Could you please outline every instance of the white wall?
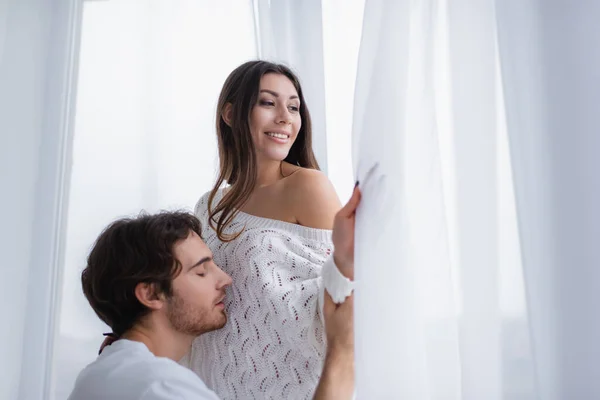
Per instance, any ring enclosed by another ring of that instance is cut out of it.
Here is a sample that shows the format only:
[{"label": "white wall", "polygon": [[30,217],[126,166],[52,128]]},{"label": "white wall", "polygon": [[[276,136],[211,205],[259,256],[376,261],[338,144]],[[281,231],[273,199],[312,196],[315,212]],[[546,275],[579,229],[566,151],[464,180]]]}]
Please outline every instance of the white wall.
[{"label": "white wall", "polygon": [[56,221],[54,210],[57,198],[57,176],[59,164],[61,127],[63,112],[60,101],[64,91],[65,51],[69,46],[65,40],[71,8],[71,0],[5,0],[0,7],[0,31],[0,185],[3,195],[0,201],[0,215],[3,225],[0,235],[3,288],[0,292],[0,311],[3,321],[0,331],[0,399],[42,399],[41,390],[44,383],[44,361],[47,354],[48,333],[51,329],[50,309],[52,302],[51,280]]}]

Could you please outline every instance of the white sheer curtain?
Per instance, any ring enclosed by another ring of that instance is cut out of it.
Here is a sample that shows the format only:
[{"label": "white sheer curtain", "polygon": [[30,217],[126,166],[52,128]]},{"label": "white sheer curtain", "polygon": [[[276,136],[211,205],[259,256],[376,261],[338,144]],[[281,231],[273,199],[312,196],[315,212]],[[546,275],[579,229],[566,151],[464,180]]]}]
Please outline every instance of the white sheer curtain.
[{"label": "white sheer curtain", "polygon": [[162,209],[192,208],[201,194],[210,189],[216,172],[215,108],[220,89],[228,73],[244,61],[257,58],[252,3],[248,1],[215,2],[194,0],[165,1],[161,0],[120,0],[84,3],[70,191],[69,195],[61,305],[53,368],[53,399],[67,398],[78,372],[96,357],[98,346],[106,329],[90,308],[81,291],[80,274],[90,247],[102,228],[119,216],[135,214],[142,209],[152,212]]},{"label": "white sheer curtain", "polygon": [[600,302],[600,249],[597,242],[600,237],[600,182],[599,133],[600,89],[600,4],[596,2],[579,2],[526,0],[521,2],[496,1],[499,46],[516,192],[527,292],[541,399],[600,399],[600,383],[597,379],[600,373],[600,319],[597,309]]},{"label": "white sheer curtain", "polygon": [[358,222],[357,359],[357,398],[480,399],[537,399],[527,308],[525,304],[518,236],[499,78],[493,2],[445,1],[440,0],[387,2],[367,0],[366,4],[355,97],[354,128],[354,165],[365,195]]},{"label": "white sheer curtain", "polygon": [[311,115],[313,136],[313,149],[322,170],[327,174],[328,168],[328,160],[326,128],[326,110],[323,42],[322,9],[321,0],[307,0],[303,1],[287,0],[254,0],[257,32],[257,41],[258,53],[261,59],[283,63],[289,66],[298,74]]},{"label": "white sheer curtain", "polygon": [[52,355],[56,277],[60,264],[60,255],[57,249],[60,243],[61,201],[68,125],[69,105],[67,101],[71,79],[71,65],[78,22],[78,7],[74,0],[0,0],[0,185],[2,192],[0,199],[0,217],[4,226],[0,233],[1,271],[4,286],[0,294],[2,325],[0,335],[0,399],[44,399],[49,382],[47,365]]},{"label": "white sheer curtain", "polygon": [[322,6],[323,42],[326,110],[327,168],[327,173],[335,188],[340,199],[344,201],[350,197],[354,186],[354,177],[352,169],[352,115],[358,55],[362,30],[363,14],[365,0],[324,0]]},{"label": "white sheer curtain", "polygon": [[597,132],[600,77],[600,33],[597,23],[600,7],[590,2],[496,1],[439,0],[390,2],[367,0],[356,88],[354,118],[354,165],[365,194],[358,221],[357,358],[358,398],[479,399],[592,399],[600,397],[598,374],[600,321],[595,310],[600,294],[598,237],[600,186],[597,176],[600,136]]},{"label": "white sheer curtain", "polygon": [[[600,6],[592,2],[427,0],[278,1],[132,0],[85,2],[80,58],[74,54],[79,40],[79,1],[0,0],[0,113],[2,184],[8,194],[2,198],[4,272],[3,314],[8,329],[2,330],[2,398],[65,398],[80,368],[95,357],[103,327],[88,307],[78,282],[86,253],[100,229],[116,216],[165,208],[189,208],[212,181],[215,165],[214,106],[223,79],[236,66],[259,55],[290,63],[302,79],[315,121],[315,150],[343,200],[349,196],[353,168],[365,193],[358,224],[357,363],[359,399],[599,399],[600,320],[595,309],[600,298],[600,212],[598,108],[600,101],[600,34],[598,24]],[[80,59],[73,144],[70,135],[70,99],[76,58]],[[61,288],[52,370],[53,312],[57,288]],[[351,119],[354,133],[353,160],[349,159]]]},{"label": "white sheer curtain", "polygon": [[6,40],[7,30],[7,22],[8,12],[9,0],[0,0],[0,60],[2,60]]}]

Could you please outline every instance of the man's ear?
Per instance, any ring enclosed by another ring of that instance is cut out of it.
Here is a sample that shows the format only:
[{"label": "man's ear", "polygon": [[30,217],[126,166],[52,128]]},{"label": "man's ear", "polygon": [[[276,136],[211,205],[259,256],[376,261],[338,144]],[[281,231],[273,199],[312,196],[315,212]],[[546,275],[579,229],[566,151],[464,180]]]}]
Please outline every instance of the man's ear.
[{"label": "man's ear", "polygon": [[156,284],[150,283],[138,283],[135,288],[135,294],[138,300],[142,304],[148,308],[152,310],[157,310],[162,308],[164,304],[164,294],[160,293],[159,292]]},{"label": "man's ear", "polygon": [[232,104],[228,102],[228,103],[225,104],[221,117],[228,126],[231,127],[232,123],[232,118],[233,108]]}]

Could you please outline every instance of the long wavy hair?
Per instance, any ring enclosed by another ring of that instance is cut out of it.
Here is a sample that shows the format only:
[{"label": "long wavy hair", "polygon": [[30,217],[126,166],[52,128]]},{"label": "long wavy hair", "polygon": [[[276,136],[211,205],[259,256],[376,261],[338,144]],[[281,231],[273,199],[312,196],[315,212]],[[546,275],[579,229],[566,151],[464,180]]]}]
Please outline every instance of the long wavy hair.
[{"label": "long wavy hair", "polygon": [[[296,75],[286,66],[265,61],[258,60],[244,63],[235,69],[227,78],[219,96],[216,115],[216,128],[218,143],[220,168],[218,177],[210,193],[208,204],[210,226],[215,230],[220,240],[228,242],[237,238],[242,231],[232,235],[225,234],[224,230],[233,220],[242,206],[246,203],[255,187],[258,177],[257,158],[250,128],[250,118],[252,110],[258,100],[261,79],[265,74],[272,73],[283,75],[292,82],[299,96],[300,104],[301,127],[294,143],[285,159],[288,163],[311,169],[320,169],[312,148],[312,133],[310,116],[299,81]],[[217,205],[213,208],[213,202],[219,189],[225,181],[230,187],[228,191]],[[227,104],[231,104],[230,120],[228,125],[224,119],[224,114]]]}]

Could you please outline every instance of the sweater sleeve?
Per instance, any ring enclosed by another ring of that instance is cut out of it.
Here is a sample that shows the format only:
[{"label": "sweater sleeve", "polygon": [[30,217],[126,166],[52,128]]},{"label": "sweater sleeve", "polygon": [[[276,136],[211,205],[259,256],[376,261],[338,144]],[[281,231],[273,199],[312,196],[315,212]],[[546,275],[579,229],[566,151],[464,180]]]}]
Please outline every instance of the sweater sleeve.
[{"label": "sweater sleeve", "polygon": [[324,320],[324,293],[326,289],[333,301],[337,304],[343,303],[348,296],[350,296],[354,288],[355,283],[342,274],[337,267],[333,259],[333,254],[326,259],[321,271],[321,284],[319,289],[318,304],[320,318],[323,325],[325,325]]},{"label": "sweater sleeve", "polygon": [[343,275],[336,266],[332,256],[329,256],[322,269],[323,285],[336,304],[340,304],[345,301],[346,297],[350,296],[354,288],[354,282]]}]

